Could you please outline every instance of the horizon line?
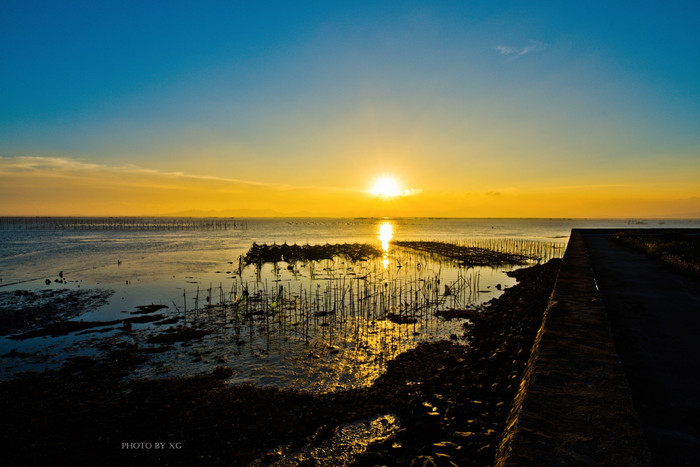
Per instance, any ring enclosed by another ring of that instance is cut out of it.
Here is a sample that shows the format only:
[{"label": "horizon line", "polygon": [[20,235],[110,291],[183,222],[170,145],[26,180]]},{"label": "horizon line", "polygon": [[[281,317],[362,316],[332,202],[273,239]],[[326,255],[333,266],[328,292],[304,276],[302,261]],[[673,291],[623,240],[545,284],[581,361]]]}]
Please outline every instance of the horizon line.
[{"label": "horizon line", "polygon": [[243,216],[189,215],[167,214],[147,215],[12,215],[0,214],[0,219],[133,219],[144,219],[148,218],[159,219],[238,219],[242,220],[251,219],[364,219],[389,220],[414,219],[458,219],[471,220],[475,219],[502,220],[614,220],[637,221],[673,220],[682,221],[700,221],[700,216],[694,217],[634,217],[614,216],[586,217],[568,216],[564,217],[548,216],[524,216],[520,217],[508,216],[381,216],[326,216],[304,215],[287,215],[261,216],[251,215]]}]

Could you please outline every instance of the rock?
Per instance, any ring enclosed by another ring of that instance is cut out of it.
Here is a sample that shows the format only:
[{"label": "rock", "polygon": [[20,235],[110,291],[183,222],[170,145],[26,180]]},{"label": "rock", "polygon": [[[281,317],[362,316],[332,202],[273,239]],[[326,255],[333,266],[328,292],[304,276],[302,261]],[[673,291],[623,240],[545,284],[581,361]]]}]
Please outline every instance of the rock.
[{"label": "rock", "polygon": [[440,442],[433,443],[433,450],[437,453],[450,453],[454,451],[458,447],[455,443],[448,441],[442,441]]},{"label": "rock", "polygon": [[355,462],[352,464],[359,467],[362,466],[368,466],[383,465],[386,463],[384,457],[380,453],[369,451],[360,453],[355,456]]},{"label": "rock", "polygon": [[437,466],[438,467],[459,467],[454,463],[449,455],[441,453],[436,453],[435,458],[435,462]]},{"label": "rock", "polygon": [[410,467],[437,467],[434,458],[431,456],[419,456],[411,460]]},{"label": "rock", "polygon": [[211,374],[214,378],[221,379],[226,379],[234,375],[235,371],[231,368],[222,366],[219,366],[214,369]]},{"label": "rock", "polygon": [[479,448],[477,451],[478,454],[482,454],[489,453],[487,452],[491,449],[491,445],[490,444],[486,444]]},{"label": "rock", "polygon": [[442,428],[439,423],[427,423],[422,421],[418,421],[413,427],[412,434],[414,438],[423,442],[433,440],[431,439],[439,438]]}]

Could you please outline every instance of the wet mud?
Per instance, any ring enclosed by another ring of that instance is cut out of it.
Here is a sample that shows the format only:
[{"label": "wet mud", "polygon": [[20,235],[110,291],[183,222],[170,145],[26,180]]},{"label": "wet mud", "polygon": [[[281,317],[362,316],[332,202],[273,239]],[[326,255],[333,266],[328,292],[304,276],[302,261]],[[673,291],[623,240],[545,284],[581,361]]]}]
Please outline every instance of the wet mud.
[{"label": "wet mud", "polygon": [[[163,347],[145,348],[124,342],[112,347],[100,358],[72,357],[59,370],[21,374],[10,381],[0,383],[0,427],[8,444],[16,448],[4,454],[10,464],[32,464],[65,461],[92,464],[128,464],[152,462],[174,465],[337,465],[487,465],[493,463],[504,425],[557,274],[559,260],[511,272],[520,283],[479,309],[465,310],[467,346],[448,341],[424,343],[389,362],[387,371],[369,387],[317,394],[248,385],[227,385],[233,371],[222,366],[208,373],[195,376],[154,380],[133,380],[128,376],[157,349],[166,351],[173,342],[204,337],[200,335],[182,335],[177,328],[165,329],[157,343]],[[360,452],[341,451],[333,455],[329,442],[349,425],[360,422],[374,442]]]},{"label": "wet mud", "polygon": [[[48,324],[41,328],[16,335],[10,336],[10,339],[17,340],[22,340],[37,337],[51,336],[54,337],[82,331],[94,328],[104,328],[117,325],[127,326],[131,324],[142,323],[156,322],[167,319],[164,314],[157,314],[156,315],[142,316],[124,319],[107,321],[64,321]],[[112,327],[107,330],[115,329]]]},{"label": "wet mud", "polygon": [[8,292],[0,292],[0,335],[7,335],[53,324],[57,322],[77,317],[87,311],[106,304],[114,292],[110,290],[96,289],[48,289],[39,291],[19,290]]}]

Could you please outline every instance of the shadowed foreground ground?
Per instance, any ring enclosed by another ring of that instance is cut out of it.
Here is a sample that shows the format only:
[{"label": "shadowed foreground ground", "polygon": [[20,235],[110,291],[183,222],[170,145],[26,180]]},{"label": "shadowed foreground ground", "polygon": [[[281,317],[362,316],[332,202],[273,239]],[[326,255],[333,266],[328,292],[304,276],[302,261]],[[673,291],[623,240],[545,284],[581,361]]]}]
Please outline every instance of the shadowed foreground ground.
[{"label": "shadowed foreground ground", "polygon": [[[355,458],[356,465],[432,465],[487,465],[493,462],[507,416],[557,274],[559,261],[553,260],[546,264],[513,272],[520,283],[507,291],[484,311],[463,311],[472,321],[469,348],[446,341],[421,346],[398,357],[380,379],[370,388],[320,396],[249,386],[229,386],[224,383],[231,370],[221,368],[208,375],[157,381],[124,382],[123,378],[137,364],[148,357],[136,347],[117,349],[101,360],[84,357],[74,358],[59,371],[25,375],[0,385],[0,427],[6,445],[15,447],[2,453],[9,464],[61,463],[82,464],[127,464],[151,462],[185,465],[244,465],[257,458],[266,463],[285,463],[275,447],[285,443],[298,448],[314,433],[317,442],[330,435],[336,425],[378,415],[396,414],[401,428],[388,439]],[[164,449],[124,449],[124,443],[164,443]]]}]

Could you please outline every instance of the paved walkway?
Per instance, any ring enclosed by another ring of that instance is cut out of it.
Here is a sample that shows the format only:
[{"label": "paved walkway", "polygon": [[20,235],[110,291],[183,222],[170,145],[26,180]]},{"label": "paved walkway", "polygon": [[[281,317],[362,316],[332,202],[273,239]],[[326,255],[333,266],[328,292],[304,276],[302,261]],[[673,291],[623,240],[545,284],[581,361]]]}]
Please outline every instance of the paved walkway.
[{"label": "paved walkway", "polygon": [[616,349],[630,385],[634,407],[639,415],[654,465],[700,465],[700,282],[667,269],[644,254],[618,245],[611,240],[609,231],[583,230],[583,237],[612,328]]}]

